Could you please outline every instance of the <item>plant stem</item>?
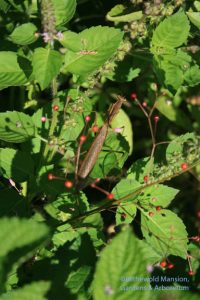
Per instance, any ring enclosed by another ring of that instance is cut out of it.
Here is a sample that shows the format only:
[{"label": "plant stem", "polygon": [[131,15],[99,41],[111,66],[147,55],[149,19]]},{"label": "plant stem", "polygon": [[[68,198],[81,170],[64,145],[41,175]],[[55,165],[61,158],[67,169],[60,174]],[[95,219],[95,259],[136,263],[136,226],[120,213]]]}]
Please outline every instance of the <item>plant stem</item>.
[{"label": "plant stem", "polygon": [[[50,137],[53,136],[55,128],[56,128],[57,121],[58,115],[58,111],[52,110],[52,119],[50,127],[48,136]],[[56,78],[52,80],[52,86],[53,98],[54,100],[57,94],[57,83]],[[48,142],[45,146],[43,156],[46,161],[48,156],[49,150],[49,146]]]},{"label": "plant stem", "polygon": [[[144,191],[145,189],[154,185],[159,184],[166,181],[172,179],[170,178],[176,177],[185,172],[187,172],[184,170],[180,170],[180,172],[175,173],[170,176],[166,176],[166,177],[159,180],[153,182],[149,184],[143,185],[136,190],[121,198],[117,200],[114,199],[113,201],[107,200],[108,201],[103,200],[101,203],[103,204],[101,205],[100,206],[100,202],[98,207],[91,210],[83,214],[70,219],[67,221],[62,223],[61,225],[63,225],[69,222],[69,223],[75,221],[83,219],[93,214],[98,213],[104,210],[109,209],[120,204],[123,201],[128,200],[128,199],[137,195]],[[198,164],[200,164],[200,160],[198,160],[198,161],[190,165],[187,170],[188,171]]]}]

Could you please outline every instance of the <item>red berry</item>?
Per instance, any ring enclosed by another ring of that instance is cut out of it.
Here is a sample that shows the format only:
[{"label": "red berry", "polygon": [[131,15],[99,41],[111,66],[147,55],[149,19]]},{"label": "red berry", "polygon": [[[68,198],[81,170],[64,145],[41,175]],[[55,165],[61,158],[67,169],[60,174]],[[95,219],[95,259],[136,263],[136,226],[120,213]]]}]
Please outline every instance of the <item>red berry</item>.
[{"label": "red berry", "polygon": [[168,265],[168,269],[170,269],[174,268],[174,264],[171,263]]},{"label": "red berry", "polygon": [[199,219],[200,217],[200,211],[197,211],[196,214]]},{"label": "red berry", "polygon": [[59,110],[59,106],[58,105],[54,105],[53,108],[54,111],[58,111]]},{"label": "red berry", "polygon": [[152,212],[150,212],[148,213],[150,217],[153,217],[154,215],[154,213]]},{"label": "red berry", "polygon": [[92,119],[91,118],[90,116],[86,116],[85,119],[86,122],[88,122]]},{"label": "red berry", "polygon": [[96,133],[100,130],[99,129],[97,125],[93,125],[95,126],[92,126],[92,132]]},{"label": "red berry", "polygon": [[64,187],[71,188],[73,187],[73,182],[69,180],[66,180],[64,184],[66,186]]},{"label": "red berry", "polygon": [[52,173],[49,173],[48,176],[48,180],[52,180],[56,178],[55,177]]},{"label": "red berry", "polygon": [[147,102],[144,101],[142,104],[142,105],[144,108],[147,107]]},{"label": "red berry", "polygon": [[161,261],[160,264],[160,266],[164,268],[165,267],[167,266],[167,262],[165,261]]},{"label": "red berry", "polygon": [[107,199],[112,200],[114,197],[115,196],[111,193],[110,192],[107,196]]},{"label": "red berry", "polygon": [[161,206],[157,206],[156,209],[158,211],[162,210],[161,209]]},{"label": "red berry", "polygon": [[159,116],[154,116],[154,120],[156,123],[160,120]]},{"label": "red berry", "polygon": [[149,176],[147,175],[145,175],[144,178],[143,178],[145,183],[147,183],[149,179]]},{"label": "red berry", "polygon": [[191,276],[193,276],[195,273],[191,270],[187,273]]},{"label": "red berry", "polygon": [[184,170],[186,170],[188,167],[187,163],[182,163],[181,165],[181,169]]},{"label": "red berry", "polygon": [[130,96],[132,100],[138,99],[137,98],[137,94],[135,93],[131,93],[131,95]]},{"label": "red berry", "polygon": [[80,138],[80,140],[82,143],[86,141],[87,137],[85,135],[81,135]]}]

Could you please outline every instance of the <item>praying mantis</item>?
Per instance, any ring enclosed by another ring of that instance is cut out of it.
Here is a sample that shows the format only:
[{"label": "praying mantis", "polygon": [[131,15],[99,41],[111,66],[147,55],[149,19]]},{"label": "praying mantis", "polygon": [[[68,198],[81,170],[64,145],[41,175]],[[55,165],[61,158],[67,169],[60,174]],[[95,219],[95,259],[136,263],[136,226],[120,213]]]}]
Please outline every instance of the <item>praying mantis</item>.
[{"label": "praying mantis", "polygon": [[110,125],[112,121],[118,113],[123,103],[127,102],[126,101],[124,97],[118,95],[117,97],[117,101],[113,104],[110,107],[108,111],[107,117],[104,124],[101,128],[99,132],[96,136],[87,153],[77,173],[79,184],[78,182],[78,186],[80,186],[80,181],[83,180],[83,181],[88,177],[94,166],[102,149],[105,140],[107,136],[109,125]]}]

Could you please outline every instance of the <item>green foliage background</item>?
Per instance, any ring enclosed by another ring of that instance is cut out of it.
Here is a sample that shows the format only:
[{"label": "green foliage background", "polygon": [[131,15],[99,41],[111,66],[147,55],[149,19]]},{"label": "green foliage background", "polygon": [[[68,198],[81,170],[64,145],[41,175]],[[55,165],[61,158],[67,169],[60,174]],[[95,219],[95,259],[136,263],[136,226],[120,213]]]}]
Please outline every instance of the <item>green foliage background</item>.
[{"label": "green foliage background", "polygon": [[[0,233],[1,240],[0,255],[0,300],[18,300],[111,299],[115,300],[144,299],[158,300],[171,299],[198,299],[200,273],[199,260],[200,203],[199,199],[200,163],[200,99],[199,88],[200,78],[199,57],[200,1],[172,0],[168,1],[150,0],[105,1],[101,0],[0,0],[1,41],[0,46]],[[95,137],[93,126],[101,127],[106,120],[108,107],[115,102],[118,95],[124,96],[127,100],[109,127],[106,139],[94,167],[85,180],[77,179],[77,158],[80,149],[80,166]],[[153,282],[151,278],[185,278],[185,282]],[[82,145],[79,138],[84,134],[88,137]],[[155,116],[160,118],[155,132]],[[65,182],[72,183],[72,188],[67,188]],[[163,261],[167,263],[168,267],[160,267]],[[107,199],[108,192],[114,199]],[[98,189],[92,188],[95,181]],[[85,116],[91,116],[87,123]]]}]

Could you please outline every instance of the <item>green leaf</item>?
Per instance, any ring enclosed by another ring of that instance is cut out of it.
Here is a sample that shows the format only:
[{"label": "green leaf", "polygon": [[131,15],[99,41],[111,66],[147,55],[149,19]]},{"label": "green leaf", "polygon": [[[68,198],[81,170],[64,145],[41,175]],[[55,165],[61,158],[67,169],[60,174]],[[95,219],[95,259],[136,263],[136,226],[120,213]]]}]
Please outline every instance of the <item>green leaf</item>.
[{"label": "green leaf", "polygon": [[184,79],[187,83],[190,86],[194,86],[200,83],[200,69],[198,65],[195,65],[193,66],[186,71],[184,75]]},{"label": "green leaf", "polygon": [[0,219],[0,226],[1,228],[0,237],[3,242],[0,251],[0,287],[1,292],[4,288],[4,284],[6,281],[8,273],[11,271],[12,267],[22,263],[30,257],[36,249],[40,246],[46,241],[49,236],[49,230],[46,225],[41,223],[37,223],[30,219],[21,219],[15,217],[11,218],[4,218]]},{"label": "green leaf", "polygon": [[[170,163],[173,158],[176,161],[180,161],[184,162],[184,156],[189,155],[190,153],[189,148],[187,145],[189,146],[189,144],[190,142],[194,144],[195,151],[194,151],[190,154],[194,155],[195,155],[195,152],[198,153],[199,151],[198,146],[198,142],[194,132],[190,132],[192,133],[187,133],[183,135],[179,136],[172,141],[168,146],[166,150],[166,158],[169,163]],[[194,142],[196,141],[197,143]],[[196,143],[196,148],[195,146]]]},{"label": "green leaf", "polygon": [[200,29],[200,12],[187,12],[187,14],[190,20],[196,27]]},{"label": "green leaf", "polygon": [[[82,192],[80,192],[79,196],[76,197],[76,202],[74,201],[75,197],[75,195],[71,193],[63,193],[58,196],[58,197],[51,205],[58,210],[63,212],[64,213],[69,217],[74,216],[76,216],[82,213],[85,213],[89,208],[89,206],[86,195]],[[44,208],[46,209],[46,208],[48,205]]]},{"label": "green leaf", "polygon": [[123,202],[124,203],[120,203],[122,204],[118,206],[116,213],[116,225],[125,224],[130,224],[132,222],[136,215],[137,210],[136,205],[131,203],[127,203],[127,204]]},{"label": "green leaf", "polygon": [[43,300],[47,300],[47,297],[45,296],[47,293],[50,287],[50,282],[40,281],[39,281],[23,286],[23,287],[16,290],[16,289],[13,290],[7,293],[0,296],[0,300]]},{"label": "green leaf", "polygon": [[184,79],[183,75],[183,71],[177,66],[170,62],[166,60],[163,60],[161,64],[161,69],[163,69],[165,74],[165,78],[164,80],[165,86],[171,90],[178,90],[178,89],[182,84]]},{"label": "green leaf", "polygon": [[32,23],[25,23],[27,24],[23,24],[15,28],[11,35],[10,36],[11,41],[14,43],[21,45],[28,45],[36,41],[37,40],[37,36],[35,34],[37,31],[37,27]]},{"label": "green leaf", "polygon": [[58,26],[63,25],[71,20],[75,12],[76,8],[76,0],[52,0],[52,3],[54,7],[54,9],[56,20],[56,26]]},{"label": "green leaf", "polygon": [[194,1],[194,5],[197,11],[199,12],[200,10],[200,1]]},{"label": "green leaf", "polygon": [[82,41],[82,48],[80,52],[76,53],[72,52],[73,51],[68,51],[65,57],[65,67],[64,65],[65,70],[78,75],[86,75],[98,69],[102,65],[114,54],[118,47],[123,37],[123,33],[118,29],[110,27],[104,26],[98,26],[96,27],[92,27],[83,31],[79,33],[79,37]]},{"label": "green leaf", "polygon": [[[103,246],[104,242],[105,244],[104,237],[102,231],[95,229],[97,228],[89,227],[94,225],[92,224],[88,224],[87,222],[82,225],[86,227],[79,228],[77,227],[75,231],[74,229],[69,227],[64,230],[61,231],[61,225],[60,227],[53,237],[52,240],[55,246],[58,247],[64,245],[67,241],[71,241],[79,238],[81,234],[86,233],[88,233],[93,244],[96,250],[97,249]],[[93,215],[96,216],[97,214]]]},{"label": "green leaf", "polygon": [[0,0],[0,10],[1,10],[5,13],[7,13],[10,6],[9,3],[6,2],[6,0]]},{"label": "green leaf", "polygon": [[125,112],[124,110],[120,109],[116,118],[112,121],[111,126],[113,128],[122,128],[122,133],[121,133],[127,141],[129,145],[129,155],[132,153],[133,149],[133,134],[132,125],[129,117]]},{"label": "green leaf", "polygon": [[[148,262],[148,258],[149,254],[144,250],[144,242],[137,240],[132,233],[131,229],[127,229],[116,236],[108,246],[101,252],[99,260],[97,263],[96,271],[94,277],[93,287],[94,293],[93,291],[94,300],[100,300],[98,299],[107,300],[107,299],[114,300],[128,300],[133,299],[136,294],[138,299],[149,299],[150,293],[150,286],[149,281],[145,282],[146,289],[140,290],[140,286],[144,286],[144,283],[139,281],[126,281],[125,277],[126,278],[144,277],[148,279],[148,274],[146,270]],[[129,289],[127,287],[134,287],[136,290]]]},{"label": "green leaf", "polygon": [[180,50],[176,51],[178,52],[174,51],[170,54],[165,54],[153,57],[155,58],[155,67],[162,70],[156,70],[158,74],[158,78],[165,82],[166,87],[173,91],[173,90],[177,90],[182,84],[184,80],[184,72],[189,68],[191,60],[191,57],[186,53]]},{"label": "green leaf", "polygon": [[113,132],[110,132],[107,137],[102,150],[100,153],[95,165],[90,175],[90,177],[95,178],[104,178],[108,173],[116,171],[119,172],[119,168],[121,170],[122,167],[128,156],[129,149],[129,145],[125,139],[121,134],[117,134]]},{"label": "green leaf", "polygon": [[149,208],[149,205],[158,206],[167,207],[175,197],[179,191],[179,190],[160,184],[156,184],[158,185],[155,185],[145,188],[142,193],[138,195],[137,201],[139,201],[142,206],[146,204]]},{"label": "green leaf", "polygon": [[110,132],[107,137],[103,147],[103,151],[108,152],[113,152],[116,156],[117,160],[115,166],[117,169],[117,164],[119,168],[122,168],[125,162],[128,157],[129,149],[129,145],[128,143],[121,133],[115,134],[117,133],[111,132]]},{"label": "green leaf", "polygon": [[197,123],[200,123],[200,107],[196,105],[190,104],[188,104],[187,107],[189,111],[191,114],[191,115]]},{"label": "green leaf", "polygon": [[77,255],[77,259],[75,261],[74,258],[74,254],[72,254],[73,263],[71,260],[70,262],[72,269],[66,281],[66,285],[73,294],[77,294],[82,291],[87,291],[88,284],[91,280],[93,276],[94,269],[94,265],[96,261],[96,255],[95,250],[89,235],[87,232],[83,232],[80,236],[80,244]]},{"label": "green leaf", "polygon": [[34,53],[32,62],[33,68],[33,73],[35,77],[35,80],[39,82],[40,85],[42,90],[43,90],[48,87],[51,82],[59,73],[62,64],[62,60],[61,56],[59,52],[54,50],[42,48],[37,48]]},{"label": "green leaf", "polygon": [[189,23],[187,17],[183,11],[178,11],[178,12],[162,21],[155,30],[153,34],[152,43],[152,52],[156,52],[161,48],[175,48],[180,46],[184,43],[185,43],[188,37],[190,28]]},{"label": "green leaf", "polygon": [[[24,84],[28,81],[26,76],[26,72],[30,71],[30,69],[26,70],[21,68],[19,60],[20,58],[15,52],[7,51],[1,51],[0,54],[0,90],[1,90],[10,86],[19,86]],[[29,62],[24,57],[23,60]]]},{"label": "green leaf", "polygon": [[[135,191],[142,186],[141,185],[141,184],[134,179],[128,178],[126,179],[121,179],[119,183],[116,185],[112,191],[113,194],[115,199],[119,199],[134,192]],[[130,196],[130,200],[134,200],[136,196],[134,195],[135,196]]]},{"label": "green leaf", "polygon": [[192,126],[191,122],[185,113],[174,105],[173,102],[168,104],[167,99],[165,96],[160,96],[158,99],[156,108],[160,111],[161,115],[162,114],[168,119],[173,122],[174,122],[183,128],[187,130],[190,129],[192,130]]},{"label": "green leaf", "polygon": [[154,216],[150,217],[147,213],[142,210],[141,221],[141,226],[142,232],[147,242],[159,253],[165,258],[169,255],[173,255],[183,257],[181,258],[186,259],[187,255],[188,242],[187,233],[185,226],[180,218],[174,213],[168,210],[163,209],[158,212],[154,209],[150,209]]},{"label": "green leaf", "polygon": [[16,190],[8,188],[4,189],[1,189],[0,192],[0,217],[2,217],[8,215],[13,214],[13,212],[17,212],[18,208],[18,207],[25,206],[25,201],[23,197],[19,195],[19,194]]},{"label": "green leaf", "polygon": [[107,14],[106,16],[107,20],[115,22],[132,22],[141,19],[143,15],[142,11],[140,11],[129,13],[126,12],[126,7],[123,5],[119,4],[119,5],[114,6]]},{"label": "green leaf", "polygon": [[144,176],[148,175],[152,169],[153,167],[153,162],[152,160],[151,162],[149,157],[147,157],[138,160],[132,164],[132,165],[128,170],[127,175],[127,179],[132,180],[134,180],[138,182],[138,186],[142,184],[144,184]]},{"label": "green leaf", "polygon": [[60,231],[58,227],[58,231],[54,233],[52,240],[53,244],[57,247],[63,246],[66,242],[71,241],[78,238],[80,234],[79,233],[78,231],[73,229],[70,225],[67,224],[68,228],[65,228],[67,229]]},{"label": "green leaf", "polygon": [[114,70],[111,71],[107,74],[106,72],[105,77],[113,81],[122,82],[129,82],[133,80],[134,78],[138,77],[139,73],[140,73],[141,69],[137,67],[135,68],[133,65],[134,62],[133,57],[129,56],[126,56],[123,61],[120,61],[114,62]]},{"label": "green leaf", "polygon": [[91,173],[90,172],[90,177],[93,178],[105,178],[108,173],[113,169],[113,166],[115,166],[117,158],[115,154],[115,153],[105,151],[101,151],[99,155],[94,167]]},{"label": "green leaf", "polygon": [[[22,6],[20,2],[24,2],[26,0],[19,1],[21,0],[16,1],[18,0],[8,0],[6,1],[10,3],[9,4],[15,8],[17,12],[24,12],[24,9],[23,4]],[[12,7],[11,9],[13,9]]]},{"label": "green leaf", "polygon": [[60,43],[66,48],[74,52],[81,51],[82,45],[80,35],[76,33],[71,31],[67,31],[62,33],[63,35],[61,39],[59,39]]},{"label": "green leaf", "polygon": [[26,181],[29,177],[29,176],[33,174],[34,168],[33,160],[29,154],[30,153],[19,151],[21,150],[17,150],[6,148],[0,148],[0,170],[3,176],[7,178],[10,178],[17,182],[21,182]]},{"label": "green leaf", "polygon": [[33,122],[31,117],[21,112],[15,111],[9,111],[4,113],[0,113],[0,139],[5,141],[7,142],[20,143],[24,142],[34,136],[36,132],[35,133],[36,129]]}]

